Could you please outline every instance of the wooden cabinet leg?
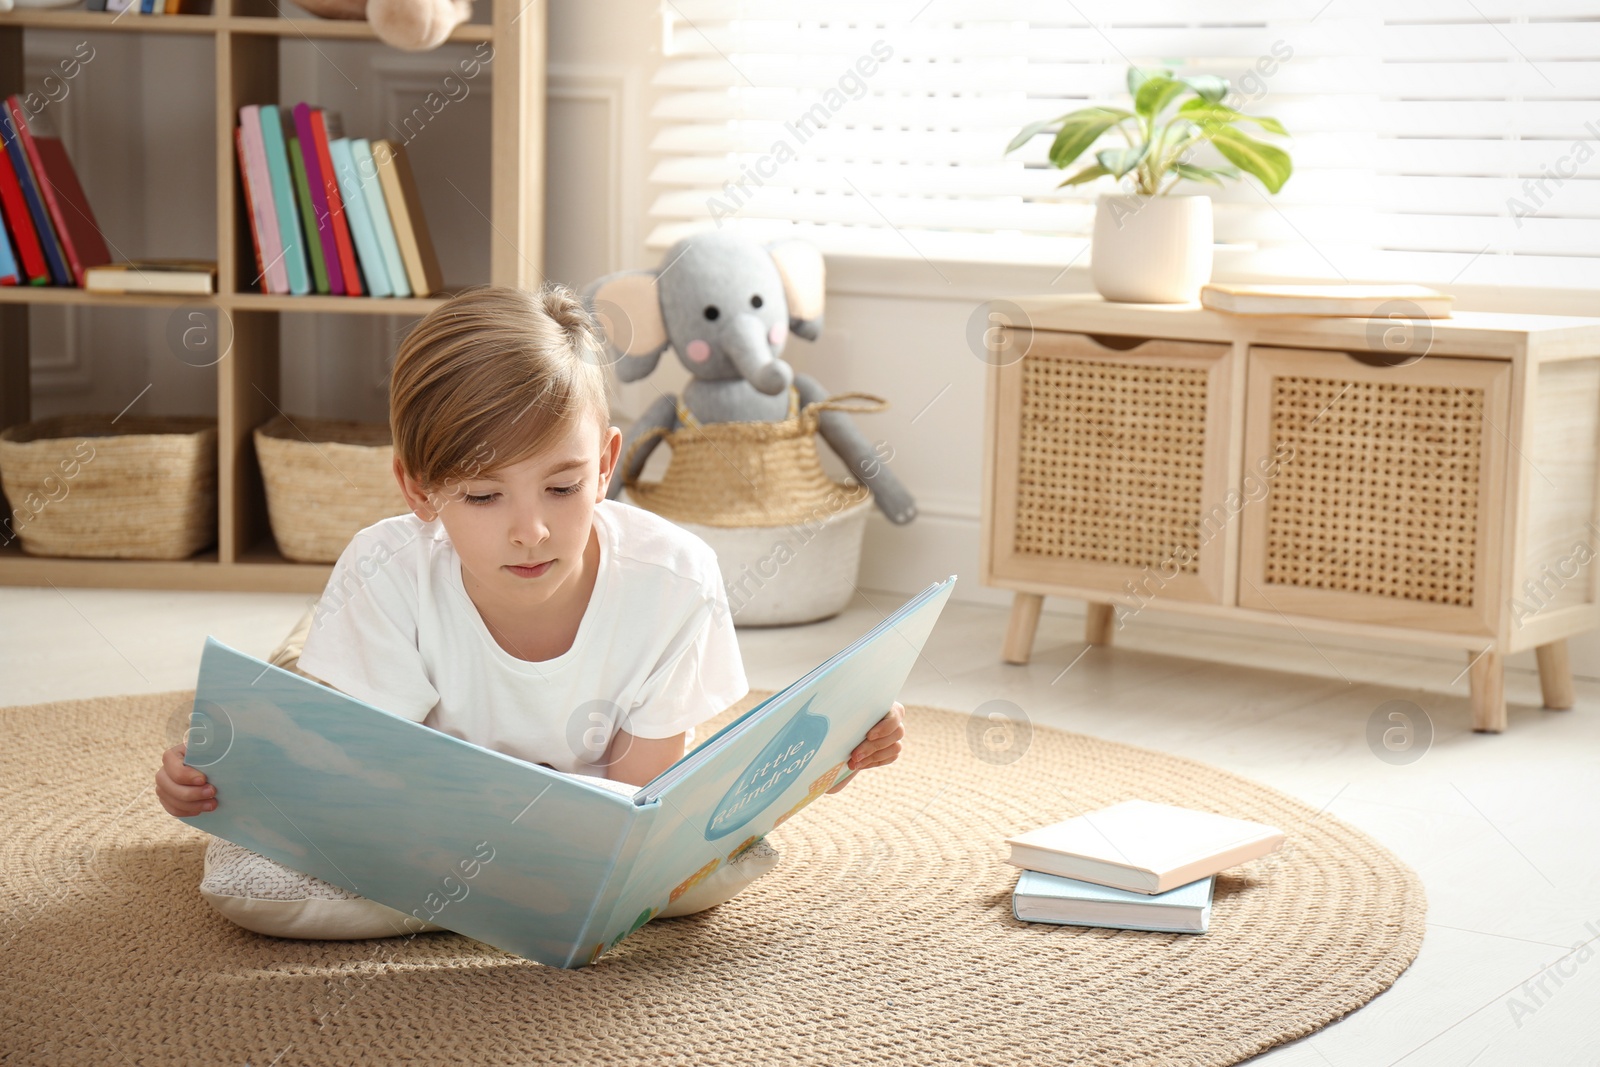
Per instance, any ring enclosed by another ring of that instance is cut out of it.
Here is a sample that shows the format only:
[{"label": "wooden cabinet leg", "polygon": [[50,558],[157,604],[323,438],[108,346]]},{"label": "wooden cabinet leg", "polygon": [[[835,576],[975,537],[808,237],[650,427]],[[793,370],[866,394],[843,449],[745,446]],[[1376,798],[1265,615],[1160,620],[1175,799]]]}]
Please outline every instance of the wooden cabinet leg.
[{"label": "wooden cabinet leg", "polygon": [[1572,708],[1575,697],[1566,639],[1561,639],[1535,648],[1544,706],[1551,709],[1564,710]]},{"label": "wooden cabinet leg", "polygon": [[1029,661],[1044,597],[1040,594],[1017,592],[1015,594],[1002,652],[1003,660],[1008,663],[1025,664]]},{"label": "wooden cabinet leg", "polygon": [[1087,604],[1085,631],[1085,639],[1088,644],[1100,646],[1111,644],[1115,620],[1114,605],[1092,602]]},{"label": "wooden cabinet leg", "polygon": [[1504,694],[1503,658],[1498,650],[1491,649],[1477,654],[1469,652],[1471,701],[1473,727],[1475,731],[1500,733],[1506,729],[1507,713]]}]

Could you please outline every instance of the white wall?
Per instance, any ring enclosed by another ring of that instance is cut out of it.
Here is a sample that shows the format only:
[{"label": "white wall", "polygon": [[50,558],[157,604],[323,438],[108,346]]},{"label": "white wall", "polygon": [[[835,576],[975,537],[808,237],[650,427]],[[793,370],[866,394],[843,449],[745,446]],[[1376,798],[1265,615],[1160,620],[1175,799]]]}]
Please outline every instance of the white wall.
[{"label": "white wall", "polygon": [[[904,260],[876,261],[830,258],[826,329],[818,343],[793,340],[786,357],[836,392],[866,391],[890,400],[889,411],[859,419],[868,438],[893,445],[892,466],[918,499],[920,516],[905,528],[871,517],[858,585],[905,595],[950,572],[961,576],[955,597],[1006,606],[1011,594],[977,583],[983,444],[983,366],[965,342],[967,319],[982,302],[998,296],[1089,289],[1083,269],[925,262],[908,250]],[[648,226],[652,72],[660,56],[657,0],[553,0],[550,17],[547,277],[576,286],[610,270],[656,264],[660,254],[643,248]],[[209,93],[196,96],[194,74],[210,62],[209,43],[174,37],[105,38],[92,38],[98,54],[55,113],[103,227],[123,256],[212,254],[215,214]],[[36,415],[65,410],[119,410],[144,389],[135,411],[214,412],[214,371],[187,366],[168,352],[165,313],[98,310],[65,314],[35,309]],[[460,44],[412,57],[373,45],[284,39],[281,104],[303,99],[341,110],[347,134],[395,137],[397,122],[471,50]],[[488,117],[488,86],[474,84],[409,143],[448,284],[487,281],[487,175],[480,164]],[[385,419],[387,357],[405,320],[386,317],[285,315],[284,409],[291,413]],[[1521,294],[1454,287],[1460,308],[1591,313],[1576,293]],[[621,386],[614,414],[625,422],[661,391],[676,392],[688,376],[668,358],[651,383]],[[78,42],[72,35],[29,31],[30,85]],[[1600,638],[1574,641],[1574,668],[1581,675],[1600,678]],[[1298,640],[1275,629],[1240,627],[1264,641]],[[165,196],[141,195],[122,179],[132,171],[144,189],[166,188]],[[1080,612],[1081,604],[1049,599],[1045,610]],[[1149,614],[1177,627],[1202,624],[1151,610]],[[1418,648],[1418,656],[1455,658],[1452,654]],[[843,469],[829,453],[824,461],[836,475]],[[1530,654],[1511,662],[1531,669]]]}]

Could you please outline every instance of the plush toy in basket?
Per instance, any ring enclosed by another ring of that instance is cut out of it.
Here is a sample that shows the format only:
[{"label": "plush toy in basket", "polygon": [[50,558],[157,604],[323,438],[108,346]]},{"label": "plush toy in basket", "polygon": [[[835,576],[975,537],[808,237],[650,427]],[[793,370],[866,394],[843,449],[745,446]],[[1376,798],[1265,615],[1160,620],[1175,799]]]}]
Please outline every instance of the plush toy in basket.
[{"label": "plush toy in basket", "polygon": [[265,486],[270,524],[281,555],[298,562],[334,562],[357,531],[382,519],[410,511],[394,477],[392,437],[387,423],[368,423],[345,420],[279,415],[256,429],[253,436]]},{"label": "plush toy in basket", "polygon": [[[661,269],[623,271],[592,282],[583,292],[624,383],[650,374],[669,345],[692,376],[681,398],[663,394],[624,433],[621,473],[608,490],[691,530],[716,549],[736,626],[790,624],[828,618],[843,610],[854,590],[867,511],[873,503],[894,524],[909,523],[917,514],[913,499],[887,465],[888,456],[864,437],[847,415],[882,411],[888,402],[865,393],[830,394],[815,378],[796,372],[780,357],[791,332],[812,341],[821,334],[825,263],[815,246],[791,239],[764,246],[731,231],[707,231],[683,238],[664,254]],[[834,481],[822,469],[815,442],[819,430],[855,481]],[[671,451],[670,463],[660,481],[642,482],[639,476],[656,445],[664,441]]]},{"label": "plush toy in basket", "polygon": [[0,482],[10,507],[0,544],[19,537],[24,553],[41,556],[181,560],[214,543],[217,535],[217,421],[209,416],[137,416],[105,413],[59,415],[12,426],[0,433]]}]

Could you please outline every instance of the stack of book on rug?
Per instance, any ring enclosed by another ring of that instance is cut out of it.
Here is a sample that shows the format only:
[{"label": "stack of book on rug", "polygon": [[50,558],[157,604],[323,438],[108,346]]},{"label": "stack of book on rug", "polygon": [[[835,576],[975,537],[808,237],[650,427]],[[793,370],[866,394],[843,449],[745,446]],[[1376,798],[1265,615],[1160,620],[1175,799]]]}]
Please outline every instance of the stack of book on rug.
[{"label": "stack of book on rug", "polygon": [[234,136],[257,270],[248,284],[270,294],[320,294],[381,297],[431,296],[442,288],[439,263],[424,220],[416,185],[402,144],[394,141],[343,137],[338,113],[301,102],[288,110],[275,105],[243,106]]},{"label": "stack of book on rug", "polygon": [[1452,296],[1424,286],[1411,284],[1366,285],[1350,284],[1319,285],[1303,284],[1238,284],[1210,283],[1202,287],[1199,300],[1204,308],[1239,315],[1300,315],[1311,316],[1425,319],[1450,318]]},{"label": "stack of book on rug", "polygon": [[1013,894],[1014,917],[1022,921],[1167,932],[1203,933],[1208,930],[1214,874],[1277,850],[1286,838],[1283,832],[1269,825],[1142,800],[1132,800],[1005,839],[1011,848],[1007,861],[1023,869]]}]

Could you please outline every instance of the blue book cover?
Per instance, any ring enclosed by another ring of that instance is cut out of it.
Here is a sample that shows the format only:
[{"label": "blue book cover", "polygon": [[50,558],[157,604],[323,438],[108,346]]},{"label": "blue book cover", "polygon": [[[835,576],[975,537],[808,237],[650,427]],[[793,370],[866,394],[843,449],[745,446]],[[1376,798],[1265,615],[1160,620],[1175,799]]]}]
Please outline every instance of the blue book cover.
[{"label": "blue book cover", "polygon": [[269,104],[260,106],[259,116],[271,186],[271,195],[276,211],[290,291],[294,295],[305,295],[311,291],[311,281],[299,210],[290,170],[283,122],[278,106]]},{"label": "blue book cover", "polygon": [[1023,870],[1013,893],[1013,915],[1021,921],[1153,931],[1205,933],[1208,928],[1214,879],[1211,875],[1159,894],[1146,894],[1030,870]]},{"label": "blue book cover", "polygon": [[0,225],[0,284],[11,285],[21,284],[21,272],[13,251],[10,239],[3,225]]},{"label": "blue book cover", "polygon": [[387,297],[393,294],[366,197],[359,185],[350,141],[342,136],[330,139],[329,151],[368,295],[375,297]]},{"label": "blue book cover", "polygon": [[315,877],[526,958],[561,968],[586,967],[646,923],[676,897],[847,777],[849,754],[890,708],[931,632],[957,578],[935,582],[842,651],[730,723],[629,797],[595,782],[496,752],[370,705],[206,638],[190,721],[185,762],[203,770],[217,789],[218,807],[183,821]]},{"label": "blue book cover", "polygon": [[389,280],[397,297],[409,297],[412,293],[397,240],[368,139],[356,138],[350,140],[350,147],[357,177],[378,241]]},{"label": "blue book cover", "polygon": [[19,137],[9,103],[0,103],[0,137],[3,141],[25,199],[47,262],[52,284],[69,287],[73,282],[36,181],[36,177]]}]

